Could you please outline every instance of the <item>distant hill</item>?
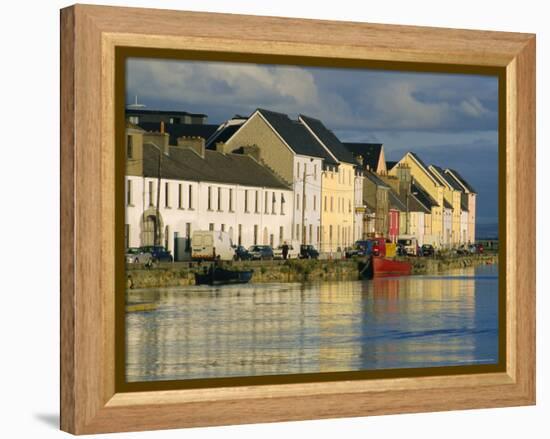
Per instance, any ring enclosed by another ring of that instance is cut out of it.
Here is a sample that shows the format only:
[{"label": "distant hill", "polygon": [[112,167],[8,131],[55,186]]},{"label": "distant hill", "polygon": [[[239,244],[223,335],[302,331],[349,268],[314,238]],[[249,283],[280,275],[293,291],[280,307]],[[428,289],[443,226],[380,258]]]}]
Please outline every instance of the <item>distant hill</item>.
[{"label": "distant hill", "polygon": [[476,239],[497,239],[499,234],[498,231],[498,223],[481,224],[477,223],[476,226]]}]

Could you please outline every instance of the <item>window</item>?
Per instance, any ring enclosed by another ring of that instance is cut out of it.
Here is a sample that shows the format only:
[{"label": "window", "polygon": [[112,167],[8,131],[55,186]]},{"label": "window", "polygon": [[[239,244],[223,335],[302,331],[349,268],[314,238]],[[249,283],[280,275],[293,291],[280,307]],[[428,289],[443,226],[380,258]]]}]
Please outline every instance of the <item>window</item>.
[{"label": "window", "polygon": [[310,223],[309,228],[309,244],[311,244],[313,240],[313,227]]},{"label": "window", "polygon": [[281,226],[279,228],[279,244],[282,245],[284,241],[284,228],[285,227]]},{"label": "window", "polygon": [[285,200],[284,195],[285,194],[281,193],[281,212],[280,210],[281,215],[284,215],[285,213]]},{"label": "window", "polygon": [[330,244],[332,244],[333,234],[333,226],[331,225],[329,225],[329,240]]},{"label": "window", "polygon": [[298,193],[296,196],[296,210],[300,210],[300,196]]},{"label": "window", "polygon": [[327,212],[327,205],[328,207],[327,200],[327,196],[325,196],[324,199],[324,211]]},{"label": "window", "polygon": [[320,230],[319,226],[316,226],[316,239],[318,243],[320,240]]},{"label": "window", "polygon": [[214,223],[209,223],[209,229],[210,231],[214,231]]},{"label": "window", "polygon": [[221,231],[224,232],[225,232],[225,224],[221,224]]},{"label": "window", "polygon": [[255,192],[255,213],[259,213],[259,192],[257,189]]},{"label": "window", "polygon": [[258,225],[254,225],[254,229],[253,242],[254,245],[257,245],[258,241]]},{"label": "window", "polygon": [[189,185],[188,192],[188,207],[189,209],[193,209],[193,190],[192,185]]},{"label": "window", "polygon": [[221,205],[222,207],[222,188],[220,187],[218,187],[217,196],[217,210],[220,211],[222,210]]},{"label": "window", "polygon": [[276,214],[276,197],[275,192],[272,192],[272,214]]},{"label": "window", "polygon": [[315,164],[314,167],[314,180],[317,180],[317,164]]},{"label": "window", "polygon": [[317,209],[316,195],[313,195],[313,210],[316,211]]},{"label": "window", "polygon": [[208,210],[212,210],[212,188],[213,187],[209,186],[207,192],[207,208]]},{"label": "window", "polygon": [[242,224],[238,224],[238,245],[242,245]]},{"label": "window", "polygon": [[305,194],[303,197],[303,207],[302,205],[303,210],[305,210],[307,209],[306,205],[307,203],[307,197]]},{"label": "window", "polygon": [[127,180],[127,205],[130,206],[132,205],[132,180]]},{"label": "window", "polygon": [[300,240],[300,224],[296,224],[296,240]]},{"label": "window", "polygon": [[153,206],[154,204],[153,191],[154,193],[153,181],[149,181],[148,184],[148,192],[149,202],[149,206]]},{"label": "window", "polygon": [[300,164],[298,161],[297,166],[297,179],[301,178],[300,177]]},{"label": "window", "polygon": [[166,208],[170,208],[169,193],[169,183],[167,182],[165,182],[165,206]]},{"label": "window", "polygon": [[178,207],[179,209],[183,209],[183,186],[182,184],[178,184]]},{"label": "window", "polygon": [[233,209],[233,190],[231,187],[229,190],[229,211],[231,212],[235,211]]},{"label": "window", "polygon": [[248,213],[248,190],[245,189],[244,194],[244,212],[247,213]]},{"label": "window", "polygon": [[331,196],[330,201],[330,211],[333,212],[334,210],[334,198],[335,197]]},{"label": "window", "polygon": [[352,211],[352,206],[351,199],[348,199],[348,212],[351,213]]},{"label": "window", "polygon": [[127,159],[133,159],[133,137],[132,135],[128,135],[127,138]]},{"label": "window", "polygon": [[264,211],[267,215],[269,212],[269,196],[268,191],[265,191],[264,195]]},{"label": "window", "polygon": [[125,248],[129,248],[130,246],[130,226],[129,224],[125,224],[125,236],[124,234],[125,242]]}]

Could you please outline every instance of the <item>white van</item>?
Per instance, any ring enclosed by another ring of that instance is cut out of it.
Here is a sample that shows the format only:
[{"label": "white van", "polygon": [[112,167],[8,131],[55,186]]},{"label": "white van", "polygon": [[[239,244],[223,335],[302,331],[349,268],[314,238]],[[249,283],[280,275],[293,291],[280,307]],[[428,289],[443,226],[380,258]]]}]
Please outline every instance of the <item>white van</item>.
[{"label": "white van", "polygon": [[212,260],[216,259],[225,260],[233,260],[234,254],[235,254],[231,239],[227,232],[217,231],[194,231],[192,235],[191,244],[191,258],[197,260]]},{"label": "white van", "polygon": [[397,243],[403,247],[407,255],[412,256],[417,256],[418,248],[418,242],[417,238],[413,235],[399,235]]}]

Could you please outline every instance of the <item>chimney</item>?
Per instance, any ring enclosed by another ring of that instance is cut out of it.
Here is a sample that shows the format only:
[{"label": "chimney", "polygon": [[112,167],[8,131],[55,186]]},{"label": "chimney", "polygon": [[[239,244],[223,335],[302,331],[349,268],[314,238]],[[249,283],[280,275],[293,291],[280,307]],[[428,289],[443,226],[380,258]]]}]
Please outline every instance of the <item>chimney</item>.
[{"label": "chimney", "polygon": [[200,156],[203,158],[205,157],[205,139],[201,137],[195,137],[185,136],[177,139],[177,146],[181,148],[189,148],[193,150]]},{"label": "chimney", "polygon": [[[143,136],[143,143],[152,143],[158,146],[165,154],[169,154],[169,137],[168,133],[162,132],[146,132]],[[161,131],[164,128],[161,124]]]},{"label": "chimney", "polygon": [[242,147],[243,153],[243,154],[248,155],[255,159],[256,161],[260,162],[261,157],[261,153],[260,148],[256,145],[248,145]]},{"label": "chimney", "polygon": [[357,163],[362,167],[363,167],[364,161],[363,157],[362,155],[359,155],[355,156]]},{"label": "chimney", "polygon": [[396,176],[399,181],[400,193],[408,193],[410,188],[411,180],[411,170],[408,164],[404,163],[397,164],[396,172]]},{"label": "chimney", "polygon": [[215,145],[215,150],[218,152],[225,153],[225,142],[216,142]]}]

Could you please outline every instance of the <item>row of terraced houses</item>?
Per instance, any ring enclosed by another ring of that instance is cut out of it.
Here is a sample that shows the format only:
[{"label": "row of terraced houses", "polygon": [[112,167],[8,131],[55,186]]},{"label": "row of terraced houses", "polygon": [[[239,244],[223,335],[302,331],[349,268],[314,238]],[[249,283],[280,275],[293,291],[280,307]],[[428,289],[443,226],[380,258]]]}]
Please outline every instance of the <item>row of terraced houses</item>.
[{"label": "row of terraced houses", "polygon": [[227,232],[236,245],[266,244],[276,247],[286,242],[293,245],[312,244],[324,254],[333,254],[353,245],[355,241],[381,235],[394,242],[402,235],[414,235],[420,244],[429,243],[438,248],[452,247],[475,241],[475,216],[476,192],[456,170],[426,164],[412,151],[396,162],[386,162],[383,144],[343,142],[320,120],[302,114],[295,120],[285,114],[258,108],[250,116],[236,116],[220,125],[207,124],[207,115],[182,112],[160,111],[128,108],[127,112],[126,147],[126,246],[133,247],[148,245],[163,245],[175,253],[177,259],[188,259],[192,232],[196,230],[217,230]]}]

